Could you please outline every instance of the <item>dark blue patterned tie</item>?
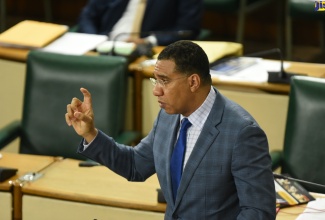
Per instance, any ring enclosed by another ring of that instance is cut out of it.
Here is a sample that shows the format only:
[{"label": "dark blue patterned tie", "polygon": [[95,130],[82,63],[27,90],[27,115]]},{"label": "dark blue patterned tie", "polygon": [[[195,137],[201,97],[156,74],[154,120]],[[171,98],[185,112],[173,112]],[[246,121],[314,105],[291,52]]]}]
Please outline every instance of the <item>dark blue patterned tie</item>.
[{"label": "dark blue patterned tie", "polygon": [[180,181],[182,173],[183,167],[184,155],[186,147],[187,131],[187,130],[191,125],[191,124],[187,118],[182,119],[182,123],[178,139],[176,144],[174,148],[173,154],[172,154],[170,167],[171,175],[172,186],[173,194],[174,202],[175,200]]}]

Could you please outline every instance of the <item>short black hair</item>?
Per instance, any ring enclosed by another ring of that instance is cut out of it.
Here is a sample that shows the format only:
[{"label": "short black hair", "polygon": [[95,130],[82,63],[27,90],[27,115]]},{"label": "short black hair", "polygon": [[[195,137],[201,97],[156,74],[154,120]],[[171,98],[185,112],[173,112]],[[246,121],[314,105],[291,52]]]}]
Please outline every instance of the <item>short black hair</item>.
[{"label": "short black hair", "polygon": [[210,72],[210,66],[208,58],[206,54],[202,48],[194,42],[186,40],[180,40],[165,47],[163,51],[158,55],[158,60],[173,60],[176,66],[174,70],[186,75],[190,75],[196,72],[200,77],[204,85],[205,84],[211,84],[212,82]]}]

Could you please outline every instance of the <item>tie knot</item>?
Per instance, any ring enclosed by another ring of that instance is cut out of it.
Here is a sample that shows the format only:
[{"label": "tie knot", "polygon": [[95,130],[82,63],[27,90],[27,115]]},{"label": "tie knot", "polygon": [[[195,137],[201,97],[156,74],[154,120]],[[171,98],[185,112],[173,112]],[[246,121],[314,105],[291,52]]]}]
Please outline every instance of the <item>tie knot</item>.
[{"label": "tie knot", "polygon": [[186,130],[192,125],[191,122],[187,119],[189,118],[185,118],[182,120],[181,129],[182,130]]}]

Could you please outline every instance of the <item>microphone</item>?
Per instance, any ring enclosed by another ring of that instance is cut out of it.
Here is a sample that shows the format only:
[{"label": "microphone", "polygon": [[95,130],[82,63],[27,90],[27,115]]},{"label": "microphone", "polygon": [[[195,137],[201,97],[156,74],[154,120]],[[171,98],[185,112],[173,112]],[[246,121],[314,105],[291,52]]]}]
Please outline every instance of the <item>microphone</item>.
[{"label": "microphone", "polygon": [[307,75],[305,74],[298,74],[286,72],[284,69],[283,64],[284,63],[282,54],[280,49],[278,48],[274,48],[274,49],[258,52],[246,55],[244,56],[252,57],[269,55],[274,53],[278,54],[278,55],[280,59],[280,70],[279,72],[275,71],[268,71],[268,82],[273,83],[290,84],[291,78],[292,76],[299,75]]},{"label": "microphone", "polygon": [[274,178],[286,179],[294,181],[299,182],[313,186],[320,187],[324,189],[325,189],[325,185],[311,182],[307,181],[294,178],[284,175],[275,173],[273,173]]},{"label": "microphone", "polygon": [[[190,30],[179,30],[177,31],[158,31],[138,32],[122,32],[116,35],[112,41],[112,47],[110,52],[111,53],[109,54],[114,56],[118,55],[115,51],[117,39],[118,40],[121,36],[126,35],[131,35],[129,36],[136,35],[157,35],[155,36],[162,35],[172,35],[177,36],[181,38],[185,38],[191,36],[194,32]],[[143,44],[138,44],[135,49],[128,57],[129,62],[132,62],[139,57],[144,56],[149,57],[147,58],[152,58],[154,54],[153,49],[153,45],[150,43],[145,43]]]}]

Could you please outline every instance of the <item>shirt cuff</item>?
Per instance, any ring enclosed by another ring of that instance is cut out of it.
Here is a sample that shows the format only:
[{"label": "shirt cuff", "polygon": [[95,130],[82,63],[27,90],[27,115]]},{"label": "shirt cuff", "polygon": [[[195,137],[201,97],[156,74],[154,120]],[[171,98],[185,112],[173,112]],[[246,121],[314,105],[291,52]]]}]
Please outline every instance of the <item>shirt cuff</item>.
[{"label": "shirt cuff", "polygon": [[84,146],[83,150],[86,150],[96,138],[99,132],[97,132],[97,134],[93,140],[89,143],[88,144],[84,138],[83,140],[83,148]]}]

